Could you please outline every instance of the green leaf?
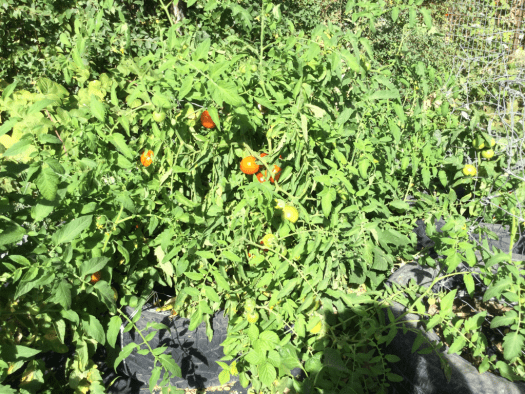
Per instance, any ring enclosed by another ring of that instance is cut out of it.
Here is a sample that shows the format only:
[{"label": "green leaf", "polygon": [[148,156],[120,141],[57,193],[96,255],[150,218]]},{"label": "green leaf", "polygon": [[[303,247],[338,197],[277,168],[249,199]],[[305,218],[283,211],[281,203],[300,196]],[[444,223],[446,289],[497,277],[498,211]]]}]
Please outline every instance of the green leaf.
[{"label": "green leaf", "polygon": [[483,297],[483,301],[485,302],[489,300],[494,297],[497,298],[501,296],[501,295],[504,291],[509,289],[512,284],[512,280],[508,277],[504,277],[506,278],[501,279],[495,283],[489,286],[489,287],[486,291]]},{"label": "green leaf", "polygon": [[341,125],[345,124],[350,118],[353,112],[352,108],[345,108],[339,115],[336,121],[336,124]]},{"label": "green leaf", "polygon": [[14,156],[18,155],[22,155],[28,150],[31,145],[31,140],[27,139],[23,139],[17,142],[4,152],[3,156],[6,157]]},{"label": "green leaf", "polygon": [[268,387],[272,387],[273,381],[276,379],[277,375],[275,368],[270,363],[266,362],[265,363],[258,365],[258,376],[263,384],[267,386]]},{"label": "green leaf", "polygon": [[518,315],[516,311],[512,310],[506,312],[504,316],[497,316],[492,319],[490,326],[491,329],[496,328],[502,326],[509,326],[515,323],[518,317]]},{"label": "green leaf", "polygon": [[3,123],[0,127],[0,137],[10,131],[21,119],[19,118],[13,117]]},{"label": "green leaf", "polygon": [[40,172],[35,182],[40,192],[45,199],[49,201],[54,201],[57,193],[59,181],[59,177],[51,167],[43,167]]},{"label": "green leaf", "polygon": [[107,342],[110,347],[115,348],[116,341],[118,337],[120,331],[119,331],[122,324],[122,320],[120,316],[113,316],[110,320],[108,327],[107,334],[106,332],[107,338]]},{"label": "green leaf", "polygon": [[43,134],[39,135],[39,141],[44,144],[55,144],[59,145],[62,144],[62,140],[61,142],[60,139],[54,135],[48,134]]},{"label": "green leaf", "polygon": [[326,218],[328,218],[331,212],[332,208],[332,202],[336,200],[337,194],[334,188],[329,188],[322,198],[322,207],[323,213]]},{"label": "green leaf", "polygon": [[486,262],[485,267],[488,268],[492,267],[493,265],[498,264],[503,261],[509,261],[510,256],[509,255],[508,253],[498,253],[494,255]]},{"label": "green leaf", "polygon": [[392,382],[402,382],[403,380],[403,378],[401,376],[394,373],[390,373],[390,372],[386,374],[388,380]]},{"label": "green leaf", "polygon": [[367,159],[361,159],[358,165],[359,175],[360,175],[362,179],[367,180],[368,178],[368,168],[370,164],[369,160]]},{"label": "green leaf", "polygon": [[34,113],[39,112],[42,110],[55,102],[55,100],[53,100],[45,98],[45,99],[35,102],[29,109],[27,114],[29,115]]},{"label": "green leaf", "polygon": [[461,264],[462,260],[459,254],[455,252],[447,257],[445,261],[445,263],[447,267],[447,273],[451,273],[452,272]]},{"label": "green leaf", "polygon": [[383,250],[378,247],[374,247],[374,262],[372,266],[372,269],[383,271],[386,271],[388,268],[388,262],[387,256]]},{"label": "green leaf", "polygon": [[[31,358],[40,353],[43,350],[39,350],[24,346],[18,345],[12,345],[4,342],[0,348],[0,354],[3,360],[8,361],[15,361],[20,359],[24,359]],[[2,388],[1,384],[0,388]]]},{"label": "green leaf", "polygon": [[90,100],[90,108],[92,115],[96,117],[100,122],[104,122],[105,118],[105,109],[104,104],[100,101],[96,95],[92,94]]},{"label": "green leaf", "polygon": [[221,130],[220,123],[219,115],[217,109],[214,107],[208,107],[208,111],[213,121],[217,127],[219,131]]},{"label": "green leaf", "polygon": [[525,338],[517,332],[513,330],[513,332],[506,334],[503,340],[504,356],[506,360],[510,361],[519,356],[520,356],[523,348]]},{"label": "green leaf", "polygon": [[455,296],[457,292],[457,289],[454,289],[454,290],[445,295],[441,300],[440,305],[440,314],[443,315],[447,315],[451,313],[452,313],[452,307]]},{"label": "green leaf", "polygon": [[105,344],[105,332],[101,324],[98,319],[94,316],[88,314],[87,318],[83,317],[81,322],[84,330],[85,334],[95,340],[99,343],[103,345]]},{"label": "green leaf", "polygon": [[425,8],[420,8],[419,10],[423,16],[424,22],[427,28],[431,28],[432,26],[432,19],[430,10],[429,10]]},{"label": "green leaf", "polygon": [[454,340],[452,344],[448,350],[448,354],[453,354],[455,353],[459,355],[461,354],[462,350],[465,346],[466,342],[466,338],[462,337],[463,336],[459,336],[454,339]]},{"label": "green leaf", "polygon": [[442,170],[439,170],[438,175],[438,177],[441,183],[444,187],[446,187],[448,183],[448,180],[446,172]]},{"label": "green leaf", "polygon": [[15,81],[6,87],[3,91],[2,95],[2,99],[5,100],[12,94],[18,83],[18,81]]},{"label": "green leaf", "polygon": [[252,349],[244,358],[248,363],[253,365],[257,365],[265,361],[265,354],[261,354],[261,353],[253,349]]},{"label": "green leaf", "polygon": [[377,91],[376,91],[372,94],[368,96],[368,100],[374,100],[393,99],[398,99],[399,97],[399,92],[396,90],[379,90]]},{"label": "green leaf", "polygon": [[227,370],[222,370],[219,374],[218,376],[220,384],[223,385],[227,384],[230,380],[230,372]]},{"label": "green leaf", "polygon": [[294,279],[288,280],[284,282],[284,286],[283,287],[280,291],[277,296],[278,299],[283,299],[283,298],[288,296],[296,287],[297,283],[297,279],[295,277]]},{"label": "green leaf", "polygon": [[92,215],[78,217],[69,223],[60,228],[52,237],[52,242],[56,245],[61,245],[59,244],[70,242],[82,233],[86,229],[91,225],[92,219]]},{"label": "green leaf", "polygon": [[7,226],[3,225],[4,227],[0,235],[0,246],[9,245],[16,243],[23,239],[23,237],[26,233],[26,231],[23,227],[16,225],[9,225]]},{"label": "green leaf", "polygon": [[58,285],[55,290],[54,295],[48,300],[51,302],[55,302],[63,306],[68,311],[71,307],[71,290],[72,285],[68,283],[64,278]]},{"label": "green leaf", "polygon": [[210,48],[211,40],[208,38],[202,42],[198,45],[193,54],[193,60],[195,60],[204,59],[208,57],[208,53]]},{"label": "green leaf", "polygon": [[472,276],[470,273],[463,275],[463,278],[468,294],[472,297],[475,287],[474,281]]},{"label": "green leaf", "polygon": [[268,353],[268,357],[267,358],[270,363],[275,367],[278,368],[281,364],[281,358],[278,352],[274,350],[273,350]]},{"label": "green leaf", "polygon": [[[221,81],[215,85],[215,89],[216,88],[221,98],[227,103],[234,107],[240,106],[244,104],[244,101],[237,91],[237,85],[232,81]],[[222,106],[222,103],[217,103],[217,104]]]},{"label": "green leaf", "polygon": [[323,364],[327,367],[332,368],[338,371],[343,372],[349,372],[349,370],[346,366],[342,359],[340,354],[337,350],[329,348],[325,348],[324,355]]},{"label": "green leaf", "polygon": [[394,200],[389,203],[389,205],[398,210],[402,211],[406,211],[410,209],[410,205],[407,203],[401,200]]},{"label": "green leaf", "polygon": [[429,187],[431,176],[430,169],[426,167],[424,167],[421,172],[422,176],[423,184],[427,189]]},{"label": "green leaf", "polygon": [[400,11],[398,7],[394,7],[392,10],[392,18],[393,22],[396,22],[398,18],[399,14]]},{"label": "green leaf", "polygon": [[341,50],[341,54],[351,69],[356,72],[359,72],[360,69],[358,60],[348,51],[348,50],[345,49]]},{"label": "green leaf", "polygon": [[95,257],[88,260],[83,262],[83,263],[80,269],[80,274],[81,278],[83,278],[88,275],[94,273],[103,269],[107,264],[110,260],[110,258],[108,257]]},{"label": "green leaf", "polygon": [[214,270],[213,274],[217,283],[222,289],[226,290],[230,290],[230,287],[228,282],[219,272],[215,271]]},{"label": "green leaf", "polygon": [[483,311],[467,319],[464,324],[464,328],[466,331],[470,331],[474,330],[476,331],[481,327],[485,320],[486,314],[487,316],[487,311]]},{"label": "green leaf", "polygon": [[191,90],[192,89],[195,77],[192,75],[187,75],[183,81],[183,82],[178,94],[178,99],[180,100],[184,98]]},{"label": "green leaf", "polygon": [[190,323],[188,328],[190,331],[194,331],[202,322],[203,320],[203,316],[202,312],[200,308],[197,308],[197,309],[192,315],[190,319]]},{"label": "green leaf", "polygon": [[133,159],[134,154],[133,153],[129,147],[123,135],[119,133],[114,133],[108,136],[108,141],[114,145],[117,149],[119,151],[127,158],[129,159]]},{"label": "green leaf", "polygon": [[152,98],[152,102],[155,106],[160,107],[166,109],[173,107],[173,105],[166,96],[160,93],[155,93],[153,97]]},{"label": "green leaf", "polygon": [[160,359],[162,366],[172,374],[172,376],[178,377],[182,377],[182,374],[181,369],[176,363],[172,356],[167,354],[161,354],[163,355],[159,355],[159,360]]},{"label": "green leaf", "polygon": [[246,331],[246,333],[252,344],[259,338],[259,330],[257,326],[258,325],[252,324],[251,323]]},{"label": "green leaf", "polygon": [[265,346],[269,348],[266,350],[270,350],[274,348],[279,342],[279,336],[273,331],[268,330],[263,332],[262,332],[259,337],[259,341],[260,340],[265,342]]},{"label": "green leaf", "polygon": [[220,302],[221,300],[216,291],[212,287],[208,286],[204,286],[205,292],[208,299],[213,302]]},{"label": "green leaf", "polygon": [[149,389],[152,394],[154,392],[154,388],[156,387],[162,371],[162,369],[160,366],[157,366],[151,371],[151,375],[149,381]]},{"label": "green leaf", "polygon": [[239,263],[243,261],[242,260],[240,257],[233,253],[227,250],[226,250],[222,252],[222,256],[226,258],[231,261]]},{"label": "green leaf", "polygon": [[301,127],[303,135],[303,138],[307,144],[308,142],[308,124],[306,116],[304,114],[300,114],[301,122]]}]

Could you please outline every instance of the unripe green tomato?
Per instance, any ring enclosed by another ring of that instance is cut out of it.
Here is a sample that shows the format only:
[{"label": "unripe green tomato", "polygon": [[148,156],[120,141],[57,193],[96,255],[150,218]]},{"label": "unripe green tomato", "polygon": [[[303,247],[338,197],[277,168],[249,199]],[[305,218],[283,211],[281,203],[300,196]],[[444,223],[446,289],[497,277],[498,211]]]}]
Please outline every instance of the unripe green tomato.
[{"label": "unripe green tomato", "polygon": [[166,118],[166,114],[163,112],[158,112],[154,111],[152,116],[154,121],[158,123],[160,123]]},{"label": "unripe green tomato", "polygon": [[252,72],[256,72],[258,68],[257,69],[257,65],[253,65],[252,64],[251,69]]},{"label": "unripe green tomato", "polygon": [[142,105],[142,101],[139,99],[135,99],[130,105],[131,108],[136,108]]},{"label": "unripe green tomato", "polygon": [[256,303],[255,299],[247,299],[245,303],[245,308],[246,312],[251,313],[255,311]]},{"label": "unripe green tomato", "polygon": [[367,62],[366,61],[365,66],[367,71],[370,70],[371,66],[371,64]]},{"label": "unripe green tomato", "polygon": [[239,69],[239,71],[243,74],[247,73],[246,72],[246,65],[241,65]]},{"label": "unripe green tomato", "polygon": [[32,315],[36,315],[40,313],[40,308],[36,305],[32,305],[28,307],[29,313]]},{"label": "unripe green tomato", "polygon": [[473,140],[473,147],[478,150],[480,150],[484,148],[485,147],[485,143],[483,139],[478,137]]},{"label": "unripe green tomato", "polygon": [[259,316],[258,312],[255,312],[255,311],[251,313],[247,313],[246,317],[247,321],[251,324],[253,324],[257,322],[259,318]]}]

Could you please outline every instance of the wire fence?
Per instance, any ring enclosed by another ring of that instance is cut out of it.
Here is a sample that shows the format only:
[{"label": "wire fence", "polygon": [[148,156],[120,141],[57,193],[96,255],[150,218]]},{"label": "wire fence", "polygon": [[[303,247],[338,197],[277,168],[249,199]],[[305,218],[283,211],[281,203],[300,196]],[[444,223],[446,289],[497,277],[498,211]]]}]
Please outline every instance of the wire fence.
[{"label": "wire fence", "polygon": [[[453,67],[456,78],[467,98],[458,109],[463,117],[470,119],[475,110],[485,114],[475,128],[481,132],[485,132],[494,137],[497,143],[494,148],[496,156],[506,153],[507,162],[502,168],[506,180],[514,179],[523,183],[514,196],[518,202],[518,211],[505,213],[514,216],[520,223],[524,221],[525,211],[525,157],[524,152],[525,130],[524,88],[525,74],[524,28],[525,0],[457,0],[448,8],[447,23],[443,26],[446,42],[456,48]],[[503,183],[491,191],[491,195],[482,202],[485,205],[492,204],[499,208],[498,200]],[[520,225],[520,237],[525,229]]]}]

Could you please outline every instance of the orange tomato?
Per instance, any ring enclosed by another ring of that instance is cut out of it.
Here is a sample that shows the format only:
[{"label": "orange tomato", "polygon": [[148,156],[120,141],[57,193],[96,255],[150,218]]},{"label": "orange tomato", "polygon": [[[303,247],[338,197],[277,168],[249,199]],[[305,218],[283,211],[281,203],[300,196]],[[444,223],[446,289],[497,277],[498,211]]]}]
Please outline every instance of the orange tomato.
[{"label": "orange tomato", "polygon": [[201,118],[201,123],[205,128],[210,129],[214,128],[215,126],[215,124],[212,119],[207,110],[206,110],[202,113]]},{"label": "orange tomato", "polygon": [[251,175],[252,175],[258,172],[259,168],[259,166],[256,162],[256,161],[255,157],[251,156],[249,156],[242,159],[240,166],[241,171],[246,174]]},{"label": "orange tomato", "polygon": [[152,164],[153,156],[154,154],[152,150],[146,150],[148,151],[144,151],[144,152],[141,156],[141,163],[146,167],[147,167]]},{"label": "orange tomato", "polygon": [[101,278],[101,274],[100,271],[98,271],[91,275],[91,277],[90,284],[94,284],[98,282]]}]

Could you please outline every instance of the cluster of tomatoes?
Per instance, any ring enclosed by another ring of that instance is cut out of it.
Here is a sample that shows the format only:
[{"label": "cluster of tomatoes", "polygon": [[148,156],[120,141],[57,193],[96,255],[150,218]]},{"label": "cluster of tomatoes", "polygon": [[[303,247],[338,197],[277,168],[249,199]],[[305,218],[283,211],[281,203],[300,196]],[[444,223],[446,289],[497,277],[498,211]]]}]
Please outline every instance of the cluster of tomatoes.
[{"label": "cluster of tomatoes", "polygon": [[[263,172],[259,172],[260,166],[256,161],[256,158],[252,156],[249,156],[242,159],[240,166],[241,171],[247,175],[251,175],[256,174],[257,179],[261,183],[265,182],[268,178],[268,174],[266,170]],[[279,180],[281,173],[281,169],[278,165],[274,165],[271,171],[271,175],[269,179],[271,183]],[[259,156],[262,158],[268,155],[267,153],[263,153]]]},{"label": "cluster of tomatoes", "polygon": [[[485,142],[481,136],[479,136],[473,140],[473,147],[477,150],[482,150],[481,155],[484,158],[488,160],[492,159],[494,156],[494,150],[492,149],[496,143],[493,137],[490,142],[491,147],[485,150]],[[475,176],[477,173],[476,167],[470,164],[464,165],[463,172],[464,176]]]}]

